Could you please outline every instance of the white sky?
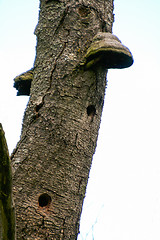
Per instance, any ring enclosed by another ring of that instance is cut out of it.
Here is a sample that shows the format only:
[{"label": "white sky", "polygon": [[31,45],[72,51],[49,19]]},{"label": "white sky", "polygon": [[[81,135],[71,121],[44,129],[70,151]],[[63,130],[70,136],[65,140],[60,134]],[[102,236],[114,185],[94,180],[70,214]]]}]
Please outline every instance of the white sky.
[{"label": "white sky", "polygon": [[[159,55],[160,53],[160,33],[159,29],[160,25],[160,0],[155,0],[151,1],[145,0],[127,0],[115,1],[115,21],[113,31],[127,47],[129,47],[134,57],[134,65],[128,69],[120,70],[109,70],[108,77],[108,84],[97,149],[95,154],[82,216],[80,240],[98,240],[102,239],[111,240],[160,240],[160,235],[160,128],[160,116],[159,112],[160,98],[160,79],[159,75],[160,61]],[[1,79],[0,96],[0,121],[3,125],[10,151],[14,148],[19,138],[24,110],[29,97],[16,97],[16,91],[12,88],[13,82],[13,78],[17,75],[31,68],[34,62],[36,38],[33,34],[34,29],[37,23],[38,9],[38,0],[30,0],[26,1],[16,0],[0,0],[0,25],[1,29],[0,48],[0,64],[1,68],[0,75]]]}]

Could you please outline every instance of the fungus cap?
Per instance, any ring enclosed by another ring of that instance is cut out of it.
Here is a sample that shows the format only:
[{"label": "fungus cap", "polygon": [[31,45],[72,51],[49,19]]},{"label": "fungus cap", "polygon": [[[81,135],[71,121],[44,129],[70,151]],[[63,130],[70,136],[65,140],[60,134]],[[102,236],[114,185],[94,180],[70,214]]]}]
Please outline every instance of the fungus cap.
[{"label": "fungus cap", "polygon": [[85,64],[86,68],[94,67],[97,63],[98,64],[104,65],[107,69],[112,68],[125,68],[130,67],[133,63],[133,57],[129,49],[121,43],[121,41],[114,35],[113,34],[104,32],[100,32],[94,37],[90,47],[89,48],[86,54],[85,59]]},{"label": "fungus cap", "polygon": [[14,79],[14,86],[18,92],[17,91],[17,96],[25,95],[29,96],[30,94],[30,90],[31,84],[33,77],[33,71],[34,69],[33,68],[28,71],[19,75],[15,78]]}]

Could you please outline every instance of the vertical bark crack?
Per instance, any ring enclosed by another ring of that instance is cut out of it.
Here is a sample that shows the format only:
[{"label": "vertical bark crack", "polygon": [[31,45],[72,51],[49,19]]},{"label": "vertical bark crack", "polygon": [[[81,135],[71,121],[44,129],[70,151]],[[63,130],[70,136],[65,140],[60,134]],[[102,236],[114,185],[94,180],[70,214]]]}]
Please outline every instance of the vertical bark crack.
[{"label": "vertical bark crack", "polygon": [[53,34],[53,36],[58,33],[59,29],[62,25],[64,21],[69,9],[69,5],[67,6],[66,6],[63,12],[60,20]]},{"label": "vertical bark crack", "polygon": [[54,72],[55,72],[57,61],[63,53],[66,47],[67,41],[65,41],[61,50],[56,58],[54,62],[53,67],[51,71],[50,78],[50,84],[47,90],[47,93],[51,88],[53,77]]}]

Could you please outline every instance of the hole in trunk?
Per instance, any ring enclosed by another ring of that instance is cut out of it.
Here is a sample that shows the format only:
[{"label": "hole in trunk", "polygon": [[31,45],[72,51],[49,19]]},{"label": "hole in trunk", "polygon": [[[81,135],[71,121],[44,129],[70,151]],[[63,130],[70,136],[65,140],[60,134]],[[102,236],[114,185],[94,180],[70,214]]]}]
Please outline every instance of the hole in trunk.
[{"label": "hole in trunk", "polygon": [[89,105],[87,108],[87,114],[88,116],[92,116],[93,117],[96,113],[96,109],[94,105]]},{"label": "hole in trunk", "polygon": [[78,12],[81,17],[87,17],[91,12],[90,8],[89,7],[81,6],[78,8]]},{"label": "hole in trunk", "polygon": [[38,202],[40,207],[44,207],[49,205],[51,202],[51,197],[46,193],[42,194],[39,196]]}]

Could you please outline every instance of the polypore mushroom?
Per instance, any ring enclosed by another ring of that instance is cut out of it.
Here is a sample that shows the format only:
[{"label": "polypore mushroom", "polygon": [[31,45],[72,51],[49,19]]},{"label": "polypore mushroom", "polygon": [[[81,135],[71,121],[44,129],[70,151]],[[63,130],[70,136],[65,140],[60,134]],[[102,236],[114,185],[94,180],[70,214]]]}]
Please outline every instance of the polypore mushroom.
[{"label": "polypore mushroom", "polygon": [[87,52],[85,56],[85,60],[84,64],[86,69],[90,68],[96,65],[100,64],[106,67],[107,69],[112,68],[125,68],[130,67],[133,63],[133,58],[131,53],[129,49],[123,45],[119,39],[114,35],[110,33],[106,32],[100,32],[94,37],[90,47],[89,47]]},{"label": "polypore mushroom", "polygon": [[18,90],[17,95],[17,96],[24,95],[28,95],[29,97],[30,93],[31,82],[33,78],[33,71],[34,69],[33,68],[28,71],[19,75],[15,78],[14,79],[14,87]]}]

